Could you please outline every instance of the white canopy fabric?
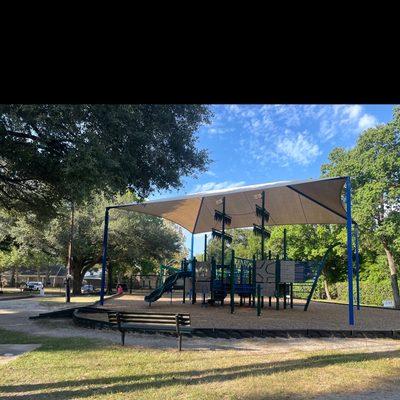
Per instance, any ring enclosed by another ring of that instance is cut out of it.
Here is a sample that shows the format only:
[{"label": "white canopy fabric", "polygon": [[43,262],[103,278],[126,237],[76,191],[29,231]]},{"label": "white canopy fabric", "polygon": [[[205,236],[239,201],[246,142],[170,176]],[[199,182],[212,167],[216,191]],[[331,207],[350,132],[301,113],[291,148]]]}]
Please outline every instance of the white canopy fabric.
[{"label": "white canopy fabric", "polygon": [[227,228],[239,228],[250,227],[261,222],[255,212],[257,204],[261,206],[260,192],[265,191],[265,206],[270,215],[268,225],[315,224],[346,224],[346,211],[341,199],[346,177],[296,181],[284,181],[239,187],[231,189],[219,190],[197,193],[181,197],[121,205],[110,207],[139,212],[164,218],[180,225],[192,233],[201,233],[220,228],[220,222],[214,220],[215,209],[221,211],[222,205],[217,201],[225,197],[226,206],[225,211],[232,219],[232,223]]}]

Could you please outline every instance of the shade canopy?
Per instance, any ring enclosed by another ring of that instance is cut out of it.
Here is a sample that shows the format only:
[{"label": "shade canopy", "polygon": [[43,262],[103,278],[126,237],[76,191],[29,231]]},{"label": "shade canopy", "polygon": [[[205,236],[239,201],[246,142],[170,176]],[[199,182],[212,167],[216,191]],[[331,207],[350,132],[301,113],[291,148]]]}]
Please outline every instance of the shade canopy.
[{"label": "shade canopy", "polygon": [[284,181],[259,184],[228,189],[203,192],[180,197],[114,206],[110,207],[139,212],[164,218],[180,225],[192,233],[199,233],[208,232],[215,228],[220,228],[220,222],[214,220],[215,209],[221,211],[221,199],[225,196],[226,213],[231,216],[232,221],[228,228],[237,228],[252,227],[254,223],[259,225],[260,221],[256,214],[256,205],[261,206],[261,192],[265,191],[265,207],[270,214],[270,218],[267,225],[316,224],[346,224],[346,211],[341,199],[343,188],[346,182],[346,177],[331,178],[297,181]]}]

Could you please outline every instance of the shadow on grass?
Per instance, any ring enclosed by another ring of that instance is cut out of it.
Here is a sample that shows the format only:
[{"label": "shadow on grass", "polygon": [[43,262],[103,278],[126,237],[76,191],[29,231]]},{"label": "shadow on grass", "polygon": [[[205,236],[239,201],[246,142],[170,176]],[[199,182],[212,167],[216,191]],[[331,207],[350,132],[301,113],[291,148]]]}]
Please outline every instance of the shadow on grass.
[{"label": "shadow on grass", "polygon": [[[222,383],[245,377],[267,376],[274,374],[312,368],[318,368],[333,365],[384,359],[394,359],[400,357],[400,350],[389,351],[370,353],[334,354],[308,357],[300,359],[269,363],[258,363],[250,365],[202,370],[179,371],[152,375],[136,375],[107,377],[94,379],[72,380],[51,383],[39,384],[8,385],[0,386],[0,393],[13,393],[12,398],[19,400],[35,399],[39,400],[53,398],[85,398],[94,395],[98,396],[102,395],[122,392],[129,393],[150,389],[160,389],[180,385],[191,386],[199,384]],[[25,392],[40,391],[32,395]],[[0,397],[0,399],[5,399],[10,397]],[[87,387],[91,385],[95,387]],[[302,397],[300,393],[298,397]]]}]

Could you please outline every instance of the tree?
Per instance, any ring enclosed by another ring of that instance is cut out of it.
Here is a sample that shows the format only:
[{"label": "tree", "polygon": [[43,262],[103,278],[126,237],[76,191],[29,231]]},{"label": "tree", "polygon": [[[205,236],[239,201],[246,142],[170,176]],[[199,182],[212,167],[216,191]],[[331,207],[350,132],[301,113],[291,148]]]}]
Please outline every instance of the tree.
[{"label": "tree", "polygon": [[[233,229],[226,232],[232,236],[232,244],[225,246],[225,263],[228,264],[231,257],[231,250],[235,250],[235,256],[245,258],[252,259],[253,255],[260,255],[260,238],[255,236],[252,230],[248,229]],[[207,250],[208,258],[215,257],[217,263],[221,263],[221,240],[216,238],[212,238],[208,241]]]},{"label": "tree", "polygon": [[[0,110],[0,206],[25,212],[31,211],[44,217],[54,216],[58,208],[67,200],[70,209],[68,250],[67,263],[68,274],[71,270],[72,242],[74,231],[75,208],[97,193],[116,194],[129,190],[142,199],[156,189],[167,189],[180,187],[182,176],[204,170],[208,160],[207,152],[195,148],[197,138],[194,133],[202,123],[209,122],[210,113],[207,107],[200,105],[1,105]],[[69,300],[69,279],[67,279],[67,303]]]},{"label": "tree", "polygon": [[[159,218],[142,214],[120,210],[115,210],[110,220],[109,251],[109,262],[118,269],[126,271],[138,271],[144,261],[161,262],[165,258],[173,257],[183,249],[183,235],[170,223],[165,222]],[[123,196],[118,196],[110,200],[99,194],[76,209],[75,216],[74,245],[71,260],[71,270],[73,278],[73,294],[79,294],[85,273],[101,262],[102,246],[102,233],[104,221],[104,208],[111,203],[126,203],[134,200],[132,195],[127,194]],[[57,262],[57,256],[65,257],[69,240],[69,232],[65,228],[69,218],[69,211],[67,206],[60,209],[57,217],[46,223],[39,222],[31,215],[26,215],[18,218],[9,231],[19,249],[29,259],[38,259],[39,255],[51,257]]]},{"label": "tree", "polygon": [[398,266],[400,259],[399,233],[400,229],[400,108],[395,108],[394,113],[394,119],[390,123],[366,130],[360,136],[355,147],[351,149],[337,148],[332,151],[329,156],[330,162],[322,166],[323,176],[347,175],[351,176],[353,195],[353,213],[355,221],[359,224],[362,237],[361,244],[370,249],[374,249],[385,254],[389,271],[395,307],[400,309],[400,298],[398,282]]},{"label": "tree", "polygon": [[0,204],[3,208],[35,212],[42,215],[46,212],[54,215],[62,200],[78,203],[87,199],[94,193],[124,193],[128,188],[140,197],[145,197],[155,189],[179,188],[182,176],[204,170],[208,159],[206,151],[195,149],[197,138],[194,133],[201,124],[209,122],[210,113],[207,107],[200,105],[0,105]]}]

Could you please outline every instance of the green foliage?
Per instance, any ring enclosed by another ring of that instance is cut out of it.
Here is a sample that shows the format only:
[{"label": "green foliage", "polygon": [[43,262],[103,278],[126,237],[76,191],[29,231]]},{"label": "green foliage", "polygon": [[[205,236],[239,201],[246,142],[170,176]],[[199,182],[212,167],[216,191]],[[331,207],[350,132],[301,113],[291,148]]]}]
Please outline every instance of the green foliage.
[{"label": "green foliage", "polygon": [[[227,243],[225,250],[225,262],[228,263],[231,258],[231,250],[235,250],[235,256],[245,258],[251,259],[255,255],[259,254],[260,250],[260,238],[255,236],[251,229],[234,229],[226,231],[232,236],[232,242],[229,246]],[[208,242],[207,251],[209,259],[214,256],[218,264],[221,262],[221,239],[211,238]]]},{"label": "green foliage", "polygon": [[[351,149],[336,148],[329,155],[330,162],[322,166],[322,172],[324,176],[351,175],[352,187],[353,217],[360,227],[360,239],[361,251],[376,259],[381,255],[386,255],[391,277],[393,281],[393,291],[396,307],[400,307],[400,298],[397,280],[398,266],[400,259],[400,241],[399,236],[400,224],[400,112],[398,107],[394,111],[394,118],[392,122],[369,129],[361,134],[355,147]],[[384,275],[373,266],[368,273],[373,282]],[[383,267],[381,261],[377,265]]]},{"label": "green foliage", "polygon": [[[382,306],[384,300],[393,299],[392,290],[389,279],[386,279],[378,281],[372,281],[368,280],[364,281],[360,281],[360,298],[361,304],[374,305],[378,306]],[[338,301],[348,302],[348,290],[346,282],[339,282],[334,285],[333,289],[335,297]],[[354,286],[354,298],[356,298],[356,290]]]},{"label": "green foliage", "polygon": [[[173,224],[166,222],[159,218],[132,212],[112,210],[110,219],[109,252],[110,261],[116,269],[125,272],[138,272],[143,268],[147,273],[156,268],[157,264],[168,258],[174,257],[183,249],[183,235]],[[42,265],[51,262],[61,262],[67,258],[67,245],[69,238],[69,233],[67,229],[69,218],[69,211],[68,207],[58,209],[58,216],[45,224],[39,223],[33,215],[20,216],[10,224],[8,233],[13,239],[12,250],[0,252],[0,267],[5,269],[13,265]],[[97,195],[89,202],[85,202],[75,211],[75,227],[73,241],[72,268],[75,279],[81,279],[84,273],[101,261],[102,249],[102,234],[104,226],[104,209],[109,204],[107,196]],[[127,203],[135,199],[129,194],[112,198],[113,203]]]},{"label": "green foliage", "polygon": [[123,193],[128,189],[143,198],[155,189],[175,188],[180,186],[182,177],[205,169],[208,158],[206,150],[197,150],[195,132],[201,124],[209,122],[210,112],[206,106],[198,105],[0,105],[0,206],[26,212],[32,211],[43,216],[50,213],[54,215],[63,199],[79,204],[96,193]]}]

